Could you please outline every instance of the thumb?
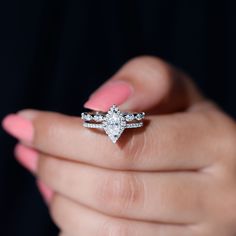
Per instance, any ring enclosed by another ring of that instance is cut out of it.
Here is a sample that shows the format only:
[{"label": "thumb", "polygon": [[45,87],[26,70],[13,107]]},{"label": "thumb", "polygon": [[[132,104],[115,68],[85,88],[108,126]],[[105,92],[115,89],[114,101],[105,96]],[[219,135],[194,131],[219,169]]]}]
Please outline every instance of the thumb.
[{"label": "thumb", "polygon": [[186,109],[193,104],[203,99],[202,96],[197,90],[190,79],[182,72],[161,60],[155,57],[142,56],[134,59],[125,64],[114,76],[99,88],[90,96],[88,101],[84,105],[84,107],[94,110],[107,111],[114,103],[124,110],[137,111],[149,111],[157,113],[166,113],[180,111]]}]

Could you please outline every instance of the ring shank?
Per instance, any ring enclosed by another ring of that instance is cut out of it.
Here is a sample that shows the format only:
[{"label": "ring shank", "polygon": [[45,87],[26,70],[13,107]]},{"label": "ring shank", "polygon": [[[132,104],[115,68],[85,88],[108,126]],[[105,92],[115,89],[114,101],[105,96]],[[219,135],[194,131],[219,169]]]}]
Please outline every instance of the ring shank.
[{"label": "ring shank", "polygon": [[[102,123],[96,123],[84,122],[83,125],[84,127],[89,128],[98,128],[102,129],[104,128],[104,124]],[[143,122],[135,122],[133,123],[126,123],[125,129],[126,128],[139,128],[143,126]]]}]

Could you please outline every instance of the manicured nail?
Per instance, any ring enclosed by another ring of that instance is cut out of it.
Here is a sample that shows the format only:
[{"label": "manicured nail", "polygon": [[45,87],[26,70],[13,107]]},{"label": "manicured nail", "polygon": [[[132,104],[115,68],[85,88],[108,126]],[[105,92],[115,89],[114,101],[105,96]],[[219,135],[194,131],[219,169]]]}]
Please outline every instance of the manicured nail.
[{"label": "manicured nail", "polygon": [[128,82],[119,80],[111,80],[103,85],[91,95],[89,99],[84,105],[84,107],[90,109],[94,110],[107,111],[113,104],[120,105],[127,101],[130,96],[132,95],[133,91],[133,87]]},{"label": "manicured nail", "polygon": [[37,151],[30,148],[26,147],[25,146],[21,144],[17,144],[14,151],[16,159],[17,159],[20,164],[33,173],[35,173],[37,169],[38,157],[38,153]]},{"label": "manicured nail", "polygon": [[37,183],[38,188],[40,192],[42,195],[42,196],[47,204],[49,204],[53,196],[53,191],[46,185],[42,182],[42,181],[38,180]]},{"label": "manicured nail", "polygon": [[16,114],[10,114],[4,118],[2,122],[2,126],[8,133],[16,138],[29,143],[32,142],[33,138],[34,130],[32,122],[28,119],[20,115]]}]

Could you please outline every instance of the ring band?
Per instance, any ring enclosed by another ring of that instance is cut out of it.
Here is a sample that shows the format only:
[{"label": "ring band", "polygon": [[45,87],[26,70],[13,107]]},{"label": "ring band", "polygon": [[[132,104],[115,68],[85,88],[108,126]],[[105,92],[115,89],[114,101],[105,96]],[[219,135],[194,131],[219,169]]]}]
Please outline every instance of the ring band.
[{"label": "ring band", "polygon": [[103,129],[112,141],[114,144],[118,140],[123,132],[126,128],[139,128],[143,126],[143,122],[142,121],[145,117],[145,113],[143,112],[139,113],[121,112],[117,106],[113,105],[106,114],[106,112],[97,112],[99,111],[91,112],[82,112],[81,117],[84,121],[83,126],[87,128],[96,128]]}]

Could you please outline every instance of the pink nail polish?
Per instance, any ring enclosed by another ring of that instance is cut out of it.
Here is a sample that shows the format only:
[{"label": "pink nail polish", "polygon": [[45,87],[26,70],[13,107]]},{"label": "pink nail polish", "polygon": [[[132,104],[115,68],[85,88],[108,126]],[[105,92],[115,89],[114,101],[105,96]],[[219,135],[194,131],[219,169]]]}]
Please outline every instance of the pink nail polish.
[{"label": "pink nail polish", "polygon": [[49,204],[53,196],[53,191],[46,185],[41,181],[39,180],[37,181],[37,185],[39,189],[39,190],[43,197],[46,203]]},{"label": "pink nail polish", "polygon": [[38,157],[38,153],[37,151],[30,148],[28,148],[21,144],[17,144],[14,151],[16,159],[17,159],[20,164],[30,171],[34,173],[35,173],[37,169]]},{"label": "pink nail polish", "polygon": [[113,104],[120,105],[126,101],[131,95],[133,93],[133,89],[131,85],[127,82],[119,80],[113,80],[106,83],[97,90],[91,95],[89,99],[84,105],[85,108],[90,108],[88,109],[96,110],[107,111]]},{"label": "pink nail polish", "polygon": [[13,114],[9,114],[11,115],[6,116],[2,122],[2,125],[5,130],[10,134],[16,138],[30,143],[32,141],[34,132],[33,125],[31,121],[19,115]]}]

